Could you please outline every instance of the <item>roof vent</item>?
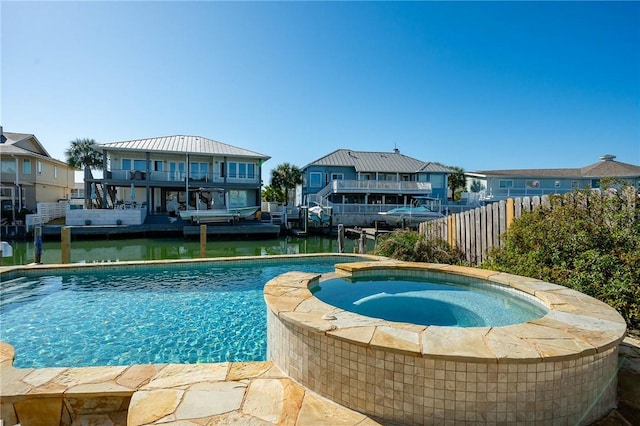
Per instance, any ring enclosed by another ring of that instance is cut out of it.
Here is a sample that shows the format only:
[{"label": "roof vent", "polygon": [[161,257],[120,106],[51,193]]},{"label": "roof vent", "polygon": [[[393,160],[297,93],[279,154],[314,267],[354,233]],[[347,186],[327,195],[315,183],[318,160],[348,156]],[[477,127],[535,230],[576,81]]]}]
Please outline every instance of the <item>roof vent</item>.
[{"label": "roof vent", "polygon": [[603,155],[599,158],[603,161],[613,161],[616,157],[615,155],[607,154],[605,155]]}]

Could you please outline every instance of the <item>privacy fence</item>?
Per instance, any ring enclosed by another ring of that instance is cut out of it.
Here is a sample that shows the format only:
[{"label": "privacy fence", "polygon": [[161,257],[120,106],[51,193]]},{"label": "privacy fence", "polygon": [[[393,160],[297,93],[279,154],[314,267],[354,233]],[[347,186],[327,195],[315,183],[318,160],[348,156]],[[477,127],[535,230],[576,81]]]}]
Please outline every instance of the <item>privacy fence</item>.
[{"label": "privacy fence", "polygon": [[[529,197],[513,198],[496,202],[457,214],[452,214],[443,218],[423,223],[419,227],[419,232],[427,237],[440,238],[463,251],[468,262],[473,265],[478,265],[487,259],[488,249],[502,245],[501,235],[506,231],[511,223],[522,216],[524,212],[531,211],[541,206],[553,207],[550,197],[562,197],[562,203],[573,202],[583,202],[588,203],[588,197],[603,196],[600,191],[594,191],[590,193],[576,192],[560,195],[549,195]],[[632,187],[625,187],[621,194],[629,207],[635,208],[638,198],[638,192]]]}]

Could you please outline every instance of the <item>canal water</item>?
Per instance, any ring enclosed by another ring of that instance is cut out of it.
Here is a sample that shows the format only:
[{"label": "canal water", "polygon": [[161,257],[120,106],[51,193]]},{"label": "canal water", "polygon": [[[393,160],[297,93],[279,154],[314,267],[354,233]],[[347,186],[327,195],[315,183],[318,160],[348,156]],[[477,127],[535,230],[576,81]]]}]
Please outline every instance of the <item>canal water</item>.
[{"label": "canal water", "polygon": [[[134,239],[99,240],[75,240],[71,242],[71,263],[177,259],[200,258],[200,241],[180,238],[169,239],[147,238],[136,238]],[[206,257],[264,256],[269,255],[326,253],[338,253],[338,243],[337,238],[314,236],[303,238],[289,236],[274,239],[256,240],[208,240]],[[2,266],[33,264],[35,257],[35,249],[33,241],[15,241],[10,243],[13,249],[13,256],[2,258]],[[43,245],[41,263],[46,264],[56,264],[61,262],[61,241],[44,241]],[[357,239],[345,239],[345,253],[353,253],[359,244]],[[374,247],[373,241],[367,240],[367,252],[371,252]]]}]

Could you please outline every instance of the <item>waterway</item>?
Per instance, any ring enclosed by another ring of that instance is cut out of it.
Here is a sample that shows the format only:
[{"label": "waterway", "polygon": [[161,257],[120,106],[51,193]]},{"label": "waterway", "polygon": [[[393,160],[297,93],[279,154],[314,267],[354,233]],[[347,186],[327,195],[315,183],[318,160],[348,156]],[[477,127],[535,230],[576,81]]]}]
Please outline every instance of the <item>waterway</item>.
[{"label": "waterway", "polygon": [[[177,238],[168,239],[150,238],[135,238],[137,239],[83,240],[71,241],[71,263],[179,259],[200,258],[200,240]],[[207,242],[206,257],[264,256],[269,255],[325,253],[339,253],[337,238],[318,236],[311,236],[303,238],[289,236],[274,239],[256,240],[231,240],[223,241],[213,240]],[[33,241],[12,241],[13,256],[2,258],[2,266],[25,265],[35,262],[35,247]],[[61,241],[44,241],[42,251],[41,264],[57,264],[61,262]],[[357,248],[358,240],[345,239],[345,253],[353,253]],[[374,241],[367,241],[367,253],[374,249]]]}]

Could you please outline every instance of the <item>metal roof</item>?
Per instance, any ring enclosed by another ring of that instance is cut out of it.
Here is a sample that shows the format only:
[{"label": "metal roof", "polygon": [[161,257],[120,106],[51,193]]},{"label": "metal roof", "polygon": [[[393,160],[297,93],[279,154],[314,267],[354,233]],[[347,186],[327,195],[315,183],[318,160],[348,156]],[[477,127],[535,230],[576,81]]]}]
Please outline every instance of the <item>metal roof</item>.
[{"label": "metal roof", "polygon": [[488,176],[518,177],[555,178],[603,178],[607,177],[630,178],[636,178],[640,177],[640,166],[615,161],[615,156],[611,155],[604,155],[599,162],[580,168],[546,169],[522,169],[500,170],[492,170],[473,172],[481,175]]},{"label": "metal roof", "polygon": [[357,172],[378,172],[401,173],[436,172],[451,173],[452,170],[436,163],[428,163],[402,154],[398,151],[388,152],[379,152],[357,151],[346,149],[339,149],[319,159],[312,162],[303,168],[304,169],[310,166],[331,166],[354,167]]},{"label": "metal roof", "polygon": [[270,158],[269,156],[259,153],[198,136],[180,135],[169,136],[98,144],[98,146],[107,150],[139,151],[144,152],[159,151],[169,153],[181,153],[214,155],[223,155],[239,157],[250,157],[266,160]]}]

